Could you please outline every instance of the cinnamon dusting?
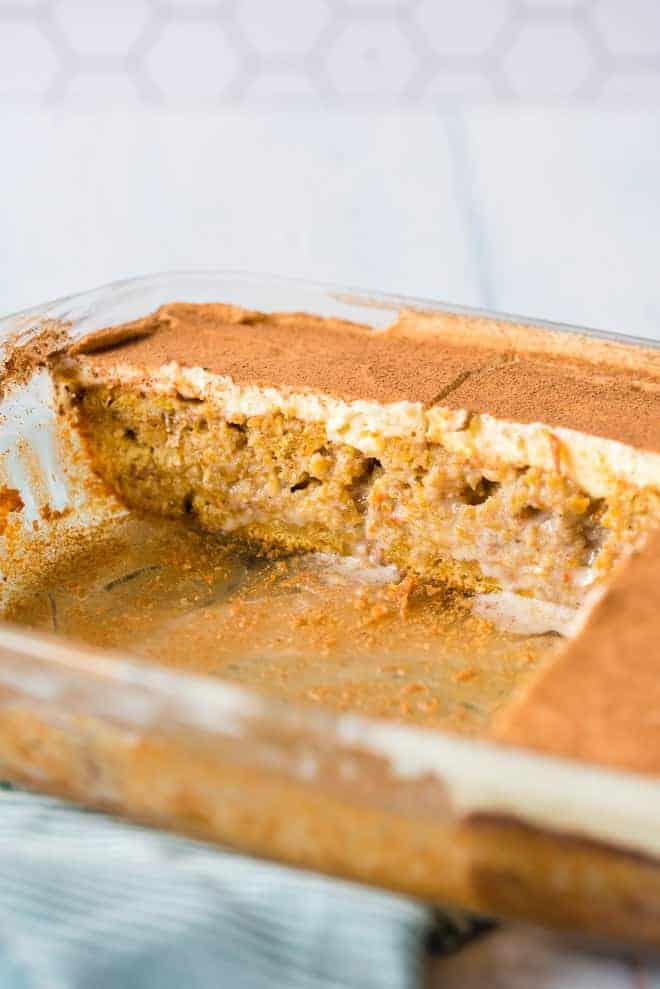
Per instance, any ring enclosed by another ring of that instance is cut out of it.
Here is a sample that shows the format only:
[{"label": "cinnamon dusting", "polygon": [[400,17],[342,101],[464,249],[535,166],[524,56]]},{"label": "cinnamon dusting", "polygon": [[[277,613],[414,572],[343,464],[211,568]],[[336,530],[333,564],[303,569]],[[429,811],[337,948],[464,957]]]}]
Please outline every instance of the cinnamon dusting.
[{"label": "cinnamon dusting", "polygon": [[173,361],[182,366],[203,368],[241,384],[282,387],[295,391],[318,391],[347,400],[363,399],[386,403],[406,401],[489,414],[517,422],[541,422],[619,441],[644,450],[660,453],[660,353],[650,349],[630,347],[585,338],[527,331],[534,344],[526,347],[523,328],[464,316],[458,325],[448,316],[404,313],[387,331],[375,331],[363,325],[301,313],[262,314],[223,304],[171,303],[142,320],[96,332],[73,346],[69,353],[86,355],[102,372],[122,361],[151,371]]}]

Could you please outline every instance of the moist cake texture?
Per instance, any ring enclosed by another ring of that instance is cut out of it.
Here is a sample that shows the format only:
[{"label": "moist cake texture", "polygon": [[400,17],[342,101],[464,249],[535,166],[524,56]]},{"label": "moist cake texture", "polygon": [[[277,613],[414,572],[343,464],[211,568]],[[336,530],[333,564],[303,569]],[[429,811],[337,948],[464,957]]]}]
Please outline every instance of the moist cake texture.
[{"label": "moist cake texture", "polygon": [[174,303],[139,321],[95,333],[74,346],[57,365],[63,408],[70,406],[86,436],[98,470],[129,505],[166,517],[191,516],[205,529],[245,541],[266,552],[317,550],[370,557],[428,580],[441,580],[474,590],[505,590],[575,607],[660,521],[660,359],[657,352],[458,316],[404,313],[387,331],[297,313],[265,315],[230,306]]}]

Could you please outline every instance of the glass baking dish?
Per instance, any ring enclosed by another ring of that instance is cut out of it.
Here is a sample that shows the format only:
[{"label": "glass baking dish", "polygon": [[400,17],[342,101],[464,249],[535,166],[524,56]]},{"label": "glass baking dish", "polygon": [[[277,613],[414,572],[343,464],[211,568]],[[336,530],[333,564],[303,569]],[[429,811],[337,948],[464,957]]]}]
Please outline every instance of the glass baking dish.
[{"label": "glass baking dish", "polygon": [[[660,784],[650,779],[400,724],[280,700],[218,680],[160,668],[137,659],[82,646],[61,636],[37,634],[3,622],[0,627],[0,770],[5,778],[157,826],[170,828],[252,853],[399,891],[433,902],[450,902],[493,915],[522,918],[633,942],[660,944]],[[0,324],[4,360],[0,412],[0,471],[5,489],[19,490],[23,511],[0,538],[4,595],[51,558],[58,541],[76,539],[118,508],[89,482],[81,451],[59,435],[48,371],[41,367],[24,380],[15,373],[23,352],[55,348],[58,332],[75,339],[101,327],[137,318],[170,301],[223,301],[265,311],[296,310],[351,319],[377,327],[390,323],[400,307],[475,313],[438,303],[297,281],[223,271],[162,274],[120,282],[7,317]],[[635,344],[643,341],[580,329],[584,333]],[[569,333],[574,329],[536,321],[532,325]]]}]

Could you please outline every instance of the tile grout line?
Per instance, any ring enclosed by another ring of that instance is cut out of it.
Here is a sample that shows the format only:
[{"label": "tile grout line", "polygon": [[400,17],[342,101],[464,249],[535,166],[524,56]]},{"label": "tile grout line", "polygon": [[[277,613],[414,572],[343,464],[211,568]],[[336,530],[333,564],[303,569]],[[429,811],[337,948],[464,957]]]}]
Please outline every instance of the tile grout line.
[{"label": "tile grout line", "polygon": [[474,170],[474,161],[470,152],[467,129],[463,112],[456,111],[441,115],[448,142],[453,182],[459,209],[469,242],[469,256],[474,275],[479,296],[479,305],[485,308],[495,308],[495,302],[492,275],[491,253],[482,210],[478,200]]}]

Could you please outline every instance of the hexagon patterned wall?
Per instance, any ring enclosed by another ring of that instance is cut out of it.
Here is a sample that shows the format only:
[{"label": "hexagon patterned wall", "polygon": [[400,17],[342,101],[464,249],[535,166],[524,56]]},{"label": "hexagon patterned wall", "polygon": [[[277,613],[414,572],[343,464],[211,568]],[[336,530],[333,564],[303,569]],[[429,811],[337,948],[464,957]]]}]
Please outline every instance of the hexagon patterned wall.
[{"label": "hexagon patterned wall", "polygon": [[396,108],[505,103],[655,104],[660,87],[660,3],[656,0],[168,0],[0,0],[0,101],[51,106],[132,105],[211,108],[237,106],[375,108]]}]

